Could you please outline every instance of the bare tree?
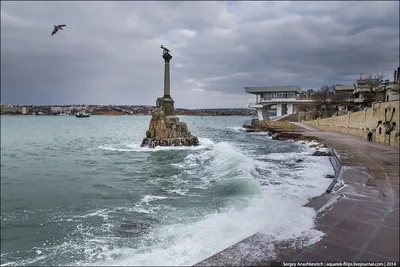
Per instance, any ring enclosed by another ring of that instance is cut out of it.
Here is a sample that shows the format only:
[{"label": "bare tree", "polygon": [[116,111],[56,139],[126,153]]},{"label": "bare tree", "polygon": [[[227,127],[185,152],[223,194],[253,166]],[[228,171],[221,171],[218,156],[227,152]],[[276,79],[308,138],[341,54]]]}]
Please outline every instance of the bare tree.
[{"label": "bare tree", "polygon": [[299,105],[298,110],[301,111],[309,111],[313,109],[314,107],[314,105],[310,103],[306,103],[308,104],[303,104]]},{"label": "bare tree", "polygon": [[300,99],[312,99],[312,97],[315,92],[315,90],[311,89],[306,90],[308,91],[303,91],[300,95]]},{"label": "bare tree", "polygon": [[308,99],[312,99],[310,98],[314,95],[312,94],[315,94],[315,90],[311,89],[309,89],[306,91],[306,95]]},{"label": "bare tree", "polygon": [[317,109],[327,110],[327,111],[331,109],[332,104],[332,100],[333,96],[335,93],[335,86],[330,86],[324,85],[312,95],[312,97],[315,101],[316,99]]},{"label": "bare tree", "polygon": [[373,102],[378,100],[378,92],[382,90],[382,84],[385,76],[382,72],[382,74],[376,74],[374,77],[372,74],[368,74],[370,75],[364,77],[363,79],[367,88],[370,89],[366,92],[365,96],[365,100],[364,102],[367,106],[371,106]]}]

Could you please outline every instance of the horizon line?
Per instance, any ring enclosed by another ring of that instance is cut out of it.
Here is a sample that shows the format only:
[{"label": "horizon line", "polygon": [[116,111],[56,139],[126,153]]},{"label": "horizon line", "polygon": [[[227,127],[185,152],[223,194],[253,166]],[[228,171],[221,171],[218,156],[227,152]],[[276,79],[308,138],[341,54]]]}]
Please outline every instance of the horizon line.
[{"label": "horizon line", "polygon": [[[22,106],[28,107],[35,106],[33,107],[44,106],[141,106],[152,107],[156,107],[156,105],[140,104],[19,104],[5,103],[1,103],[1,105],[5,105]],[[175,109],[248,109],[248,107],[218,107],[198,108],[191,108],[179,107],[175,107]]]}]

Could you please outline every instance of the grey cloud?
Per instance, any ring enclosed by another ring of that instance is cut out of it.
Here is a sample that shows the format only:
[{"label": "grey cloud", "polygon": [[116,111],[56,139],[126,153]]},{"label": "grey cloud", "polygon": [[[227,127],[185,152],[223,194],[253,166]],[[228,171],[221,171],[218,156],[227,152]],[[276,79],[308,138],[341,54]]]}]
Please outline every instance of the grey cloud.
[{"label": "grey cloud", "polygon": [[355,35],[362,32],[363,31],[367,30],[369,29],[368,25],[362,24],[361,25],[353,26],[355,27],[350,27],[350,28],[347,33],[348,36]]},{"label": "grey cloud", "polygon": [[[346,36],[347,25],[341,24],[338,19],[328,17],[318,18],[311,16],[300,16],[278,21],[253,21],[240,27],[242,40],[247,40],[246,45],[259,53],[245,54],[242,59],[240,53],[236,53],[233,58],[245,68],[264,70],[265,81],[271,81],[275,84],[280,83],[297,83],[301,86],[307,84],[343,82],[341,76],[347,74],[357,74],[361,72],[377,71],[381,70],[390,73],[398,63],[398,49],[399,43],[397,34],[398,30],[384,29],[374,26],[365,31],[364,35],[360,32],[356,37],[350,38]],[[251,38],[264,29],[263,38]],[[293,73],[298,75],[285,75],[285,69],[288,74]]]},{"label": "grey cloud", "polygon": [[[2,102],[20,104],[58,104],[77,103],[154,104],[156,98],[162,94],[163,78],[163,62],[159,45],[163,44],[172,50],[171,73],[172,93],[178,107],[199,107],[244,106],[252,97],[244,92],[243,86],[280,85],[297,85],[305,89],[310,85],[316,89],[324,84],[351,83],[361,74],[383,72],[391,79],[393,70],[399,65],[399,2],[233,2],[232,13],[227,12],[225,1],[189,2],[81,2],[77,1],[57,2],[2,2],[1,4],[2,19],[1,28],[1,94]],[[66,29],[51,37],[52,24],[67,23]]]}]

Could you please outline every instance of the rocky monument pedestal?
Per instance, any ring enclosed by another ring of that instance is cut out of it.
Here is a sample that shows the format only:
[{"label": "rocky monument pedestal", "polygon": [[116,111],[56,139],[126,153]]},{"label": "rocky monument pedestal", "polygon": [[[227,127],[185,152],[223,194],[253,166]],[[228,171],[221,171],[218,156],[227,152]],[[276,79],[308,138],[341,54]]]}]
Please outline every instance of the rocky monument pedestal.
[{"label": "rocky monument pedestal", "polygon": [[141,147],[147,146],[151,148],[158,146],[196,146],[200,144],[197,137],[191,134],[185,122],[180,122],[178,117],[174,115],[174,102],[170,95],[170,85],[169,64],[172,57],[169,53],[169,50],[161,46],[164,50],[163,57],[165,61],[164,86],[164,96],[157,99],[156,107],[152,112],[152,117],[149,124],[149,129],[146,133],[146,138],[143,139]]}]

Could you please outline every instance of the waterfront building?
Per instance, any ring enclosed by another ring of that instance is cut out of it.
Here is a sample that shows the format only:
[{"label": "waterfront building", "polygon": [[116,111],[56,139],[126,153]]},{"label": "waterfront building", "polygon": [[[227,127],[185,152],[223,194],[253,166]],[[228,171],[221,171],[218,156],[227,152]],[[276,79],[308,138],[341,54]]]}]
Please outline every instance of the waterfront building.
[{"label": "waterfront building", "polygon": [[[349,96],[349,97],[343,101],[344,103],[338,107],[341,110],[350,110],[350,108],[364,103],[366,101],[367,97],[371,90],[368,84],[368,79],[363,79],[361,78],[356,80],[356,82],[351,85],[336,85],[336,91],[346,92]],[[393,81],[385,80],[387,81],[379,81],[380,85],[372,89],[374,102],[383,102],[399,100],[400,96],[398,91],[399,81],[399,76],[400,66],[394,73]],[[374,81],[378,82],[377,80]]]},{"label": "waterfront building", "polygon": [[270,119],[269,114],[269,110],[276,108],[276,116],[279,117],[292,114],[298,114],[298,108],[300,105],[309,104],[316,101],[309,99],[305,99],[302,96],[303,90],[296,86],[265,86],[263,87],[245,87],[245,91],[256,96],[256,103],[250,103],[247,107],[256,109],[257,113],[258,119],[262,121],[267,121]]}]

